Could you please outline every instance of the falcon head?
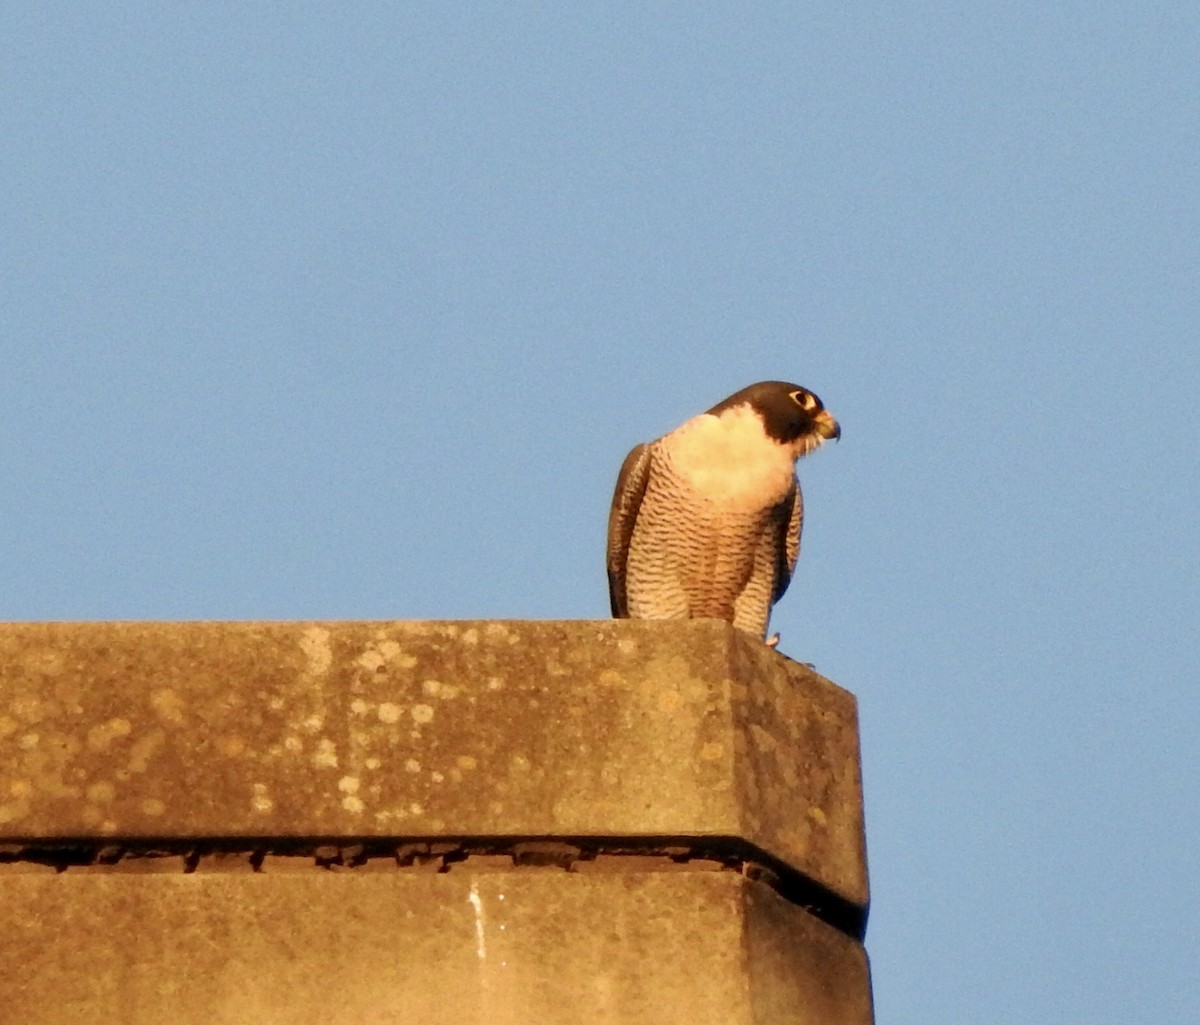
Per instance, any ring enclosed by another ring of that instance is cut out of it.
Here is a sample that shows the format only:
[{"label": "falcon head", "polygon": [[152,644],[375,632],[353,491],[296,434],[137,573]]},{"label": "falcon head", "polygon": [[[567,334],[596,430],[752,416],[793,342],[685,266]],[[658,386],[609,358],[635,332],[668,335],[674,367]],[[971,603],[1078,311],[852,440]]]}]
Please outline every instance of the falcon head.
[{"label": "falcon head", "polygon": [[729,397],[708,411],[714,415],[743,406],[748,406],[756,413],[763,426],[764,433],[773,440],[790,448],[795,458],[807,454],[829,439],[839,439],[841,432],[838,423],[825,409],[820,399],[812,392],[796,384],[778,381],[767,381],[753,384]]}]

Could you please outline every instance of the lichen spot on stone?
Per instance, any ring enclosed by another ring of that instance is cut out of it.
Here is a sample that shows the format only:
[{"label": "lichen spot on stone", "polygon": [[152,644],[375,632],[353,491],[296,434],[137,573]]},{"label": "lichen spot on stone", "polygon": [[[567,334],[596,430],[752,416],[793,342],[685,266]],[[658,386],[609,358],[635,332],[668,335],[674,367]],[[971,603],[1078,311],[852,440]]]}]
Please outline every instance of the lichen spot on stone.
[{"label": "lichen spot on stone", "polygon": [[307,663],[306,669],[309,674],[318,676],[326,674],[332,665],[333,657],[332,649],[329,641],[330,633],[328,629],[313,625],[305,630],[299,642],[302,651],[306,657]]},{"label": "lichen spot on stone", "polygon": [[366,806],[360,797],[353,795],[347,795],[341,802],[343,809],[353,814],[361,814]]},{"label": "lichen spot on stone", "polygon": [[410,758],[405,761],[405,768],[408,773],[419,773],[421,770],[421,763],[416,759]]},{"label": "lichen spot on stone", "polygon": [[133,743],[130,753],[128,768],[131,773],[142,773],[146,771],[153,756],[165,742],[166,734],[161,728],[154,728],[140,735]]},{"label": "lichen spot on stone", "polygon": [[395,723],[400,719],[402,712],[402,707],[394,703],[388,702],[382,702],[377,709],[377,715],[380,721],[384,723]]},{"label": "lichen spot on stone", "polygon": [[166,805],[162,800],[155,798],[147,798],[140,803],[140,808],[143,814],[150,817],[157,817],[163,815],[166,809]]},{"label": "lichen spot on stone", "polygon": [[489,639],[511,641],[517,639],[510,636],[509,630],[502,622],[490,621],[484,626],[485,634]]},{"label": "lichen spot on stone", "polygon": [[347,776],[343,776],[338,782],[338,787],[343,793],[352,794],[358,792],[360,785],[360,781],[357,777]]},{"label": "lichen spot on stone", "polygon": [[306,660],[305,671],[311,676],[324,676],[334,662],[334,651],[329,644],[329,631],[322,627],[310,627],[300,635],[300,649]]},{"label": "lichen spot on stone", "polygon": [[179,724],[184,721],[183,708],[184,703],[182,698],[173,688],[161,688],[154,691],[150,697],[150,704],[160,719],[171,724]]},{"label": "lichen spot on stone", "polygon": [[383,656],[378,650],[372,649],[368,649],[355,660],[355,664],[367,672],[375,672],[384,666],[385,660]]},{"label": "lichen spot on stone", "polygon": [[338,766],[338,758],[333,741],[324,738],[318,741],[317,750],[313,757],[313,764],[319,768],[333,768]]},{"label": "lichen spot on stone", "polygon": [[412,707],[411,711],[411,715],[415,723],[424,725],[432,722],[434,715],[434,710],[432,706],[424,704],[417,704]]},{"label": "lichen spot on stone", "polygon": [[267,813],[273,810],[274,803],[268,792],[266,784],[260,783],[256,783],[252,785],[253,793],[251,800],[251,806],[254,811],[261,813]]},{"label": "lichen spot on stone", "polygon": [[28,814],[29,806],[26,802],[15,802],[8,804],[0,805],[0,824],[16,821]]},{"label": "lichen spot on stone", "polygon": [[128,720],[121,718],[113,718],[88,730],[87,741],[89,749],[93,751],[105,750],[111,743],[115,739],[126,736],[131,732],[132,727]]},{"label": "lichen spot on stone", "polygon": [[659,693],[658,698],[658,705],[660,710],[666,712],[677,710],[683,703],[682,697],[678,691],[673,689],[667,689]]},{"label": "lichen spot on stone", "polygon": [[19,694],[11,700],[9,708],[27,724],[34,724],[43,720],[46,716],[46,703],[34,694]]},{"label": "lichen spot on stone", "polygon": [[355,698],[350,704],[351,713],[357,716],[365,716],[369,710],[369,706],[367,702],[360,698]]}]

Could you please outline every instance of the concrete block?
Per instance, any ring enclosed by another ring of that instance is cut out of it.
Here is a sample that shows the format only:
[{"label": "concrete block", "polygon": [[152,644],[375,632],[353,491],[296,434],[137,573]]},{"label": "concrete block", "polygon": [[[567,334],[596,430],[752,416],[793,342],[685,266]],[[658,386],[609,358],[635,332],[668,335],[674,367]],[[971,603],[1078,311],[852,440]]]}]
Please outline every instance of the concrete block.
[{"label": "concrete block", "polygon": [[431,873],[416,871],[330,873],[314,868],[275,876],[264,873],[17,875],[3,877],[5,922],[0,932],[0,1000],[4,1020],[25,1025],[158,1025],[167,1021],[180,1025],[354,1025],[416,1021],[428,1025],[507,1025],[607,1022],[637,1025],[870,1025],[871,1007],[867,961],[860,945],[763,886],[729,871],[580,874],[547,868]]},{"label": "concrete block", "polygon": [[580,843],[589,837],[694,844],[727,842],[828,892],[851,931],[860,931],[868,900],[855,701],[846,691],[721,622],[602,622],[88,623],[0,625],[0,842],[76,838],[509,838]]},{"label": "concrete block", "polygon": [[851,694],[721,622],[588,622],[112,623],[0,624],[0,1019],[28,1025],[314,1023],[608,1023],[624,1025],[869,1025],[872,1011],[863,933],[868,899],[855,703]]}]

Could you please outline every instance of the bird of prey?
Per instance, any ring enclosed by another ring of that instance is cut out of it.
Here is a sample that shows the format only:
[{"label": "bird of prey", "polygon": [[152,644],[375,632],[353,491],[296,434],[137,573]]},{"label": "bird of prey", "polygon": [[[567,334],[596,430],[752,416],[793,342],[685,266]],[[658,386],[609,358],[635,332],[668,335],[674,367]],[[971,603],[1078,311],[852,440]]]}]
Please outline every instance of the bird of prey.
[{"label": "bird of prey", "polygon": [[840,427],[815,394],[795,384],[770,380],[746,387],[657,440],[634,447],[620,468],[608,524],[607,565],[612,614],[617,618],[661,619],[718,618],[765,639],[771,608],[789,586],[798,555],[803,517],[803,498],[795,474],[796,461],[830,439],[840,438]]}]

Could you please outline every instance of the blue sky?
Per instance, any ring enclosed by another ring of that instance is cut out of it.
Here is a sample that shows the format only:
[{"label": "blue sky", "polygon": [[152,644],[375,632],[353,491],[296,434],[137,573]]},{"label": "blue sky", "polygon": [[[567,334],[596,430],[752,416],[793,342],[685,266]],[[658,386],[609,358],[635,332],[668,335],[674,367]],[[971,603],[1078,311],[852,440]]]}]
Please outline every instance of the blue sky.
[{"label": "blue sky", "polygon": [[612,484],[625,452],[756,379],[792,379],[816,391],[843,424],[843,440],[800,463],[809,514],[799,572],[773,620],[786,649],[860,697],[874,907],[868,934],[879,1023],[1192,1023],[1200,1018],[1196,809],[1200,807],[1197,546],[1200,275],[1200,11],[1194,4],[1012,3],[588,5],[58,4],[10,5],[0,46],[0,230],[0,568],[0,619],[598,618],[607,615],[602,538]]}]

